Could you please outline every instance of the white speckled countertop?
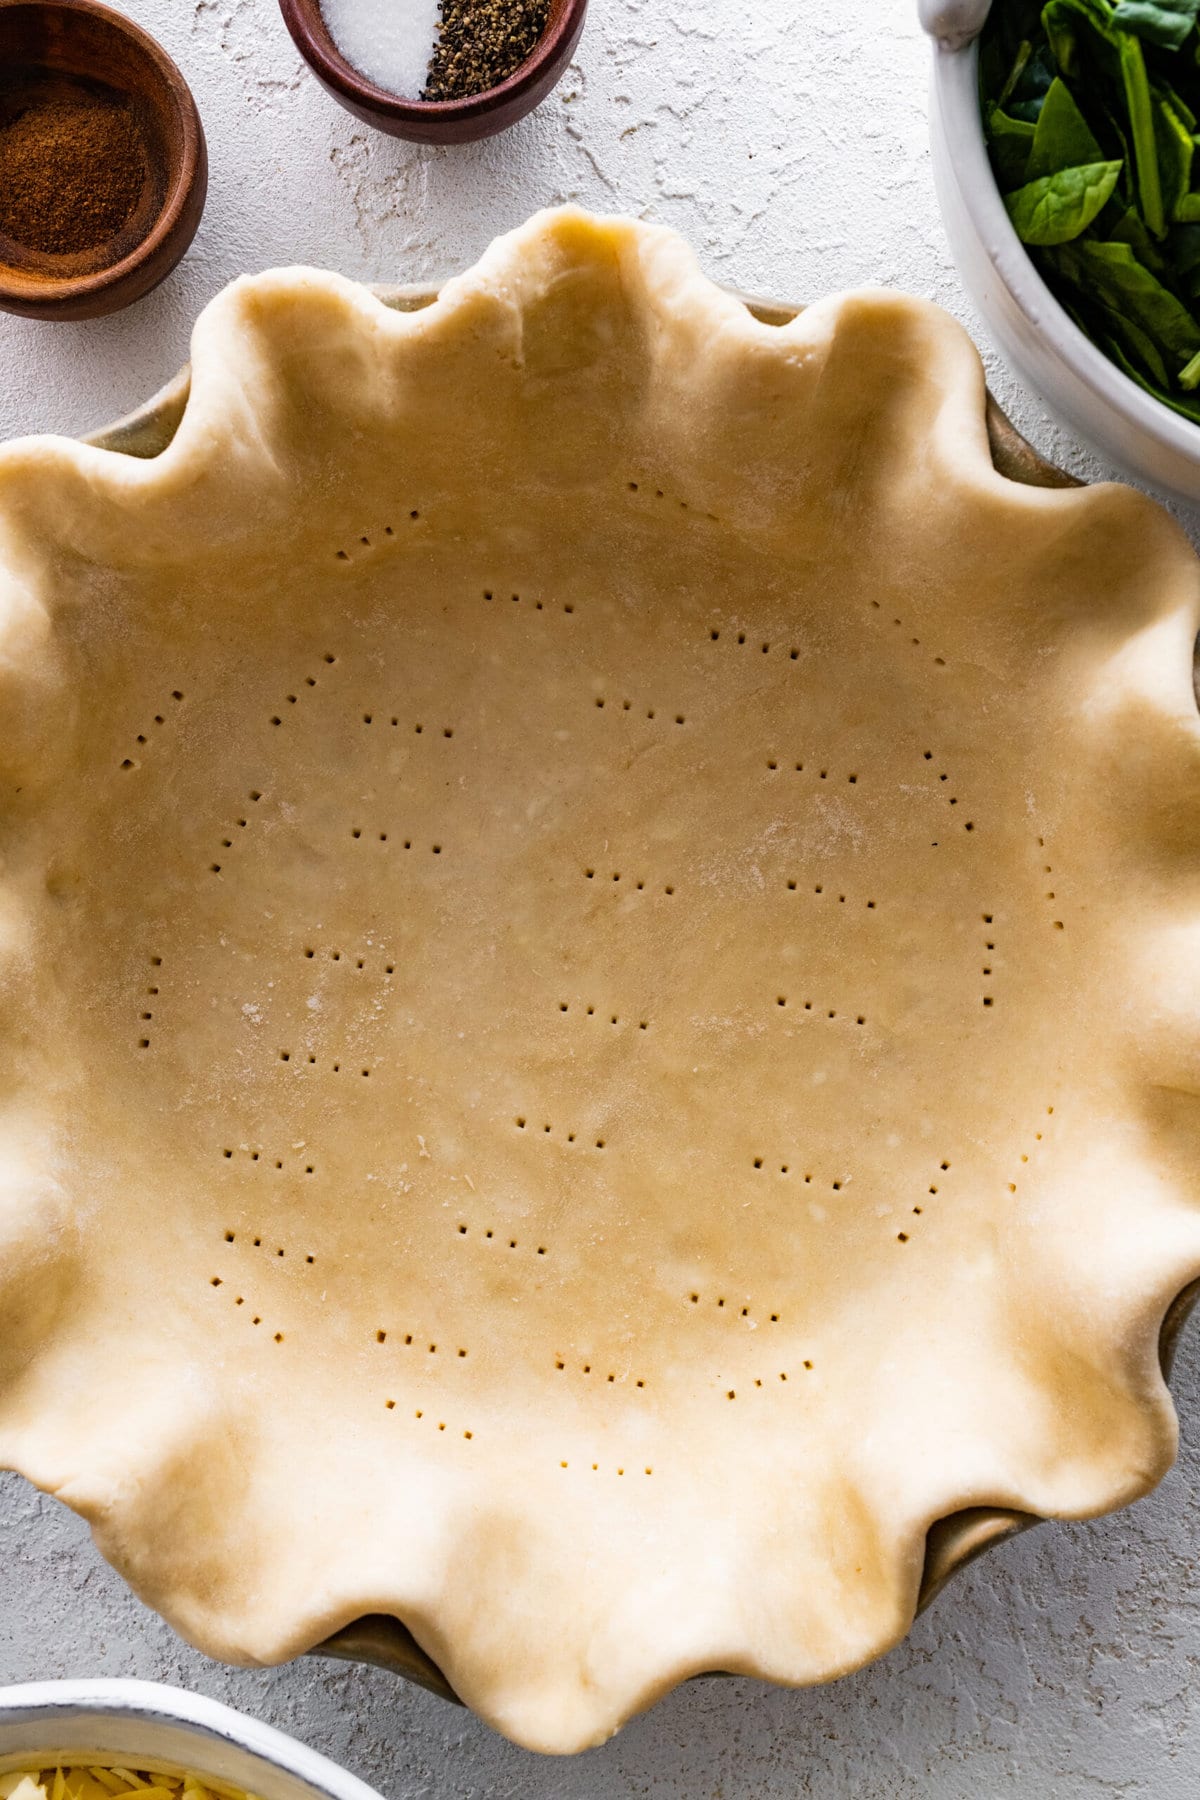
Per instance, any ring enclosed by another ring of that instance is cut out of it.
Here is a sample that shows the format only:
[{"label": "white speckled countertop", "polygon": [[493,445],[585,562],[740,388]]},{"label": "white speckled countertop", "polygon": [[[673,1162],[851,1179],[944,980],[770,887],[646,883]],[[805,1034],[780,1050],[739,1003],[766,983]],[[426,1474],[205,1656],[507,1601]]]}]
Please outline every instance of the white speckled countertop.
[{"label": "white speckled countertop", "polygon": [[[492,236],[543,204],[564,200],[661,219],[688,235],[713,277],[743,288],[799,299],[870,280],[934,297],[963,319],[987,351],[949,260],[931,185],[926,128],[927,53],[910,0],[594,0],[577,63],[542,110],[499,141],[447,152],[408,147],[375,135],[325,98],[293,50],[272,0],[124,0],[125,8],[163,40],[192,82],[208,133],[212,170],[208,207],[195,247],[167,285],[123,315],[89,324],[48,326],[0,317],[0,433],[91,430],[148,395],[185,360],[190,320],[230,276],[282,262],[322,263],[368,281],[435,279],[470,262]],[[823,1690],[787,1694],[741,1680],[695,1683],[601,1749],[570,1762],[542,1760],[504,1744],[467,1715],[377,1672],[311,1660],[272,1672],[231,1672],[189,1651],[123,1590],[72,1516],[13,1477],[0,1477],[0,1682],[67,1675],[134,1675],[190,1685],[260,1715],[350,1766],[393,1800],[797,1800],[798,1795],[876,1800],[987,1800],[1002,1794],[1068,1800],[1099,1794],[1194,1800],[1200,1786],[1200,1584],[1197,1576],[1200,1362],[1189,1337],[1174,1377],[1186,1444],[1177,1468],[1148,1502],[1100,1524],[1045,1527],[994,1552],[955,1581],[902,1646],[876,1666]],[[1018,424],[1042,450],[1086,475],[1101,472],[989,358],[993,388]]]}]

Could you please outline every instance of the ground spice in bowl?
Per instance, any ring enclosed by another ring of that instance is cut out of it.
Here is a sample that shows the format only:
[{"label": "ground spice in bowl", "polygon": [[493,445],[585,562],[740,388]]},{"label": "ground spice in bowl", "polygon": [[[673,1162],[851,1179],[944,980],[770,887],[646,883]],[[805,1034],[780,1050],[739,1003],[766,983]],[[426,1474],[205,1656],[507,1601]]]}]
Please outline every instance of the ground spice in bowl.
[{"label": "ground spice in bowl", "polygon": [[133,109],[125,97],[97,83],[45,75],[35,70],[4,77],[0,87],[0,233],[29,253],[74,257],[100,249],[120,234],[131,221],[147,184],[147,152]]}]

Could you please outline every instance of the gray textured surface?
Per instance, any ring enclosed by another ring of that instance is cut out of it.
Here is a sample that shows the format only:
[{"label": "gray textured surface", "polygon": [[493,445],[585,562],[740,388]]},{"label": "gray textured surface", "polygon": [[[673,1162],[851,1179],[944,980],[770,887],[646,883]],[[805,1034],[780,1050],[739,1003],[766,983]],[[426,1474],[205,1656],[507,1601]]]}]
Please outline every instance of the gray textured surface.
[{"label": "gray textured surface", "polygon": [[[197,246],[166,287],[120,318],[72,327],[0,320],[0,432],[91,429],[145,397],[183,361],[192,316],[231,275],[281,262],[318,262],[368,280],[429,280],[469,262],[492,235],[544,204],[567,199],[656,218],[684,231],[716,279],[796,298],[870,280],[899,285],[942,301],[986,343],[962,296],[940,232],[928,166],[925,112],[926,58],[911,0],[594,0],[578,63],[544,109],[501,141],[451,153],[420,150],[375,137],[322,96],[295,56],[272,0],[126,0],[127,8],[162,38],[191,78],[209,131],[213,185]],[[607,1746],[569,1763],[542,1761],[501,1743],[471,1718],[377,1673],[312,1662],[270,1672],[229,1672],[190,1652],[123,1590],[72,1517],[13,1478],[0,1478],[0,1681],[83,1674],[136,1675],[190,1685],[257,1713],[343,1761],[395,1800],[617,1800],[774,1800],[806,1795],[955,1800],[970,1795],[1194,1797],[1200,1787],[1200,1597],[1194,1553],[1200,1424],[1200,1364],[1188,1340],[1175,1379],[1186,1440],[1181,1462],[1153,1498],[1100,1524],[1048,1527],[1001,1549],[961,1577],[890,1658],[828,1689],[794,1695],[740,1682],[705,1682],[678,1693]],[[1084,474],[1099,468],[1049,425],[1037,403],[989,362],[995,391],[1040,448]]]}]

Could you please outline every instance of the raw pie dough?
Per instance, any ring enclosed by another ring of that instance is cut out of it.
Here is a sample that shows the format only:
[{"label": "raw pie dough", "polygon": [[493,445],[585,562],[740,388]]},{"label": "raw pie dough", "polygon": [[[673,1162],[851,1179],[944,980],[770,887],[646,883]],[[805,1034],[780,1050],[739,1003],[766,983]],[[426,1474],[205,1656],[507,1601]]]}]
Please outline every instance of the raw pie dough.
[{"label": "raw pie dough", "polygon": [[83,1514],[135,1590],[214,1657],[274,1663],[369,1611],[401,1616],[469,1704],[523,1745],[563,1752],[597,1741],[689,1673],[718,1667],[794,1684],[826,1680],[882,1652],[909,1626],[930,1521],[975,1504],[1086,1516],[1143,1494],[1172,1458],[1175,1418],[1155,1360],[1163,1308],[1200,1267],[1196,1140],[1200,736],[1190,682],[1198,565],[1167,514],[1132,490],[1041,491],[1002,480],[988,460],[981,364],[962,330],[935,307],[880,290],[833,297],[777,330],[713,287],[671,233],[565,211],[502,238],[426,312],[399,316],[337,276],[296,269],[235,282],[196,326],[192,396],[172,447],[151,463],[44,437],[0,452],[4,856],[0,914],[6,1059],[0,1240],[0,1456]]}]

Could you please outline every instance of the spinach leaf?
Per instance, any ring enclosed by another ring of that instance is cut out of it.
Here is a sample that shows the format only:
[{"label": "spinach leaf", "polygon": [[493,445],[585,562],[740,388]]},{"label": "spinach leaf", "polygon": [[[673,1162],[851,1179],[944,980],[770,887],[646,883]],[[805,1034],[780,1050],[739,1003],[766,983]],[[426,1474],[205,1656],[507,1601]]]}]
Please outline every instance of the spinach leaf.
[{"label": "spinach leaf", "polygon": [[1097,163],[1104,160],[1101,148],[1065,83],[1057,76],[1048,89],[1037,121],[1025,175],[1028,181],[1074,166]]},{"label": "spinach leaf", "polygon": [[1155,339],[1131,318],[1106,303],[1097,292],[1094,285],[1084,285],[1071,278],[1081,272],[1051,251],[1038,253],[1039,263],[1055,289],[1058,299],[1083,333],[1097,343],[1112,338],[1122,345],[1124,353],[1150,378],[1165,386],[1171,385],[1168,366]]},{"label": "spinach leaf", "polygon": [[1162,388],[1170,387],[1170,375],[1166,364],[1152,337],[1132,321],[1102,306],[1098,311],[1102,337],[1104,324],[1109,325],[1108,338],[1120,344],[1129,352],[1130,358],[1150,379]]},{"label": "spinach leaf", "polygon": [[1098,301],[1129,320],[1153,338],[1168,359],[1181,367],[1200,351],[1200,326],[1185,305],[1136,258],[1128,243],[1106,243],[1090,239],[1074,244],[1063,244],[1051,252],[1055,265],[1081,292],[1094,293]]},{"label": "spinach leaf", "polygon": [[1106,0],[1048,0],[1042,11],[1042,22],[1051,54],[1061,73],[1069,79],[1082,78],[1086,72],[1085,63],[1096,53],[1097,41],[1114,47],[1118,30],[1113,23],[1113,10]]},{"label": "spinach leaf", "polygon": [[1167,364],[1153,337],[1127,316],[1094,299],[1088,309],[1090,315],[1089,336],[1106,337],[1119,343],[1132,361],[1153,381],[1164,387],[1170,386],[1170,375]]},{"label": "spinach leaf", "polygon": [[1062,170],[1031,182],[1006,197],[1004,203],[1018,235],[1024,243],[1039,246],[1061,246],[1080,235],[1099,213],[1111,195],[1123,166],[1119,161],[1092,163]]},{"label": "spinach leaf", "polygon": [[1033,51],[1033,43],[1028,39],[1023,39],[1017,44],[1009,71],[996,97],[996,104],[1002,108],[1006,107],[1022,76],[1026,65]]},{"label": "spinach leaf", "polygon": [[1134,160],[1134,168],[1142,215],[1148,229],[1158,238],[1164,234],[1166,221],[1164,213],[1155,128],[1155,115],[1143,53],[1139,40],[1130,34],[1120,33],[1117,47],[1128,113]]},{"label": "spinach leaf", "polygon": [[1127,358],[1117,343],[1111,341],[1101,345],[1126,375],[1168,408],[1200,425],[1200,405],[1183,395],[1173,392],[1145,377]]},{"label": "spinach leaf", "polygon": [[1127,243],[1139,261],[1160,277],[1166,275],[1170,266],[1161,246],[1150,236],[1135,209],[1128,206],[1116,222],[1109,234],[1109,241]]},{"label": "spinach leaf", "polygon": [[1162,89],[1165,97],[1182,120],[1187,130],[1191,133],[1195,133],[1197,122],[1197,116],[1177,89],[1163,82]]},{"label": "spinach leaf", "polygon": [[1186,283],[1190,276],[1200,277],[1200,224],[1190,223],[1177,225],[1169,235],[1167,249],[1172,267],[1177,277]]},{"label": "spinach leaf", "polygon": [[1055,66],[1045,45],[1039,45],[1023,57],[1019,50],[1007,101],[1007,110],[1014,116],[1030,122],[1036,121],[1047,93],[1055,77]]},{"label": "spinach leaf", "polygon": [[1177,50],[1182,47],[1200,12],[1200,0],[1118,0],[1114,14],[1116,24],[1165,49]]},{"label": "spinach leaf", "polygon": [[1155,136],[1165,215],[1170,220],[1178,220],[1190,189],[1194,143],[1190,132],[1170,102],[1163,96],[1156,94],[1154,112]]},{"label": "spinach leaf", "polygon": [[1114,11],[1105,0],[1048,0],[1042,16],[1050,48],[1063,74],[1079,84],[1096,82],[1118,86],[1123,100],[1140,209],[1146,225],[1155,236],[1161,236],[1166,227],[1155,130],[1155,112],[1141,40],[1114,24]]},{"label": "spinach leaf", "polygon": [[1013,119],[994,103],[989,103],[985,115],[985,122],[991,160],[1001,191],[1005,192],[1021,185],[1025,181],[1027,165],[1035,134],[1035,127],[1028,122]]}]

